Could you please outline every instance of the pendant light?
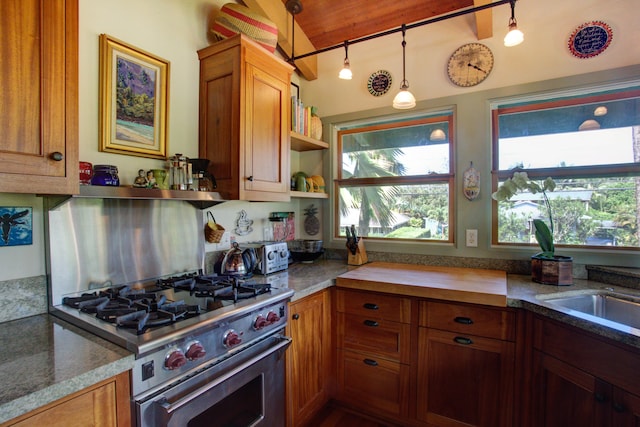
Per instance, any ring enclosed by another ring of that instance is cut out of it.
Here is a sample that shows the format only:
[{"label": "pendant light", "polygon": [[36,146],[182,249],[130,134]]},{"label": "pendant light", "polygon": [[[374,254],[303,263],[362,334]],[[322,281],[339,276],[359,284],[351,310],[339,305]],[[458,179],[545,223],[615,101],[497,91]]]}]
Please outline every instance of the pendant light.
[{"label": "pendant light", "polygon": [[291,65],[295,67],[295,15],[300,13],[304,9],[300,0],[287,0],[285,7],[287,11],[291,14],[292,20],[291,30],[292,34],[291,51],[291,55],[288,61]]},{"label": "pendant light", "polygon": [[510,47],[518,45],[523,42],[524,38],[523,34],[519,29],[518,31],[517,22],[515,18],[515,0],[510,0],[511,12],[511,16],[509,20],[509,31],[504,39],[504,44],[506,47]]},{"label": "pendant light", "polygon": [[409,90],[409,85],[405,75],[406,70],[405,61],[405,52],[406,42],[405,40],[406,26],[404,23],[402,26],[402,35],[403,39],[402,42],[403,74],[403,79],[400,86],[400,90],[393,100],[393,107],[397,109],[409,109],[415,107],[416,103],[415,97],[413,95]]},{"label": "pendant light", "polygon": [[340,71],[339,74],[339,78],[345,80],[351,80],[352,78],[352,73],[350,69],[350,63],[348,57],[348,40],[345,40],[344,44],[345,50],[345,57],[343,67]]}]

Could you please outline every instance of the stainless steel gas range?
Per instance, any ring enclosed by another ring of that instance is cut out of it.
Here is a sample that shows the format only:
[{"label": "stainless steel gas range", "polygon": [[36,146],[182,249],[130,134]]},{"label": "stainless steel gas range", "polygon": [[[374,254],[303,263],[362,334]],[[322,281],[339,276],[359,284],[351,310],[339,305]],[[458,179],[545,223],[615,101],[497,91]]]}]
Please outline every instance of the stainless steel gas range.
[{"label": "stainless steel gas range", "polygon": [[284,352],[291,341],[283,333],[288,318],[287,303],[293,293],[290,289],[270,284],[267,277],[252,278],[203,274],[204,247],[202,213],[185,202],[138,200],[72,199],[47,211],[48,257],[51,313],[136,353],[132,374],[132,414],[137,426],[281,426],[285,424],[284,375]]}]

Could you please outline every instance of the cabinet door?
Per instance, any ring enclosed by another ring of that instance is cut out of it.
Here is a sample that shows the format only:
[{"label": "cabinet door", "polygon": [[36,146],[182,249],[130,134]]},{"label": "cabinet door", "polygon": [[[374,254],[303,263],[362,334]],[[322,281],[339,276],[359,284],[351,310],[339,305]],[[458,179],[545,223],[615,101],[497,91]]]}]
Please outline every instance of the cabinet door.
[{"label": "cabinet door", "polygon": [[328,291],[323,291],[304,298],[291,304],[289,312],[288,332],[292,339],[291,349],[287,353],[287,425],[293,427],[302,425],[307,421],[326,403],[328,394],[328,380],[330,376],[331,334],[330,313],[329,308],[330,301]]},{"label": "cabinet door", "polygon": [[613,393],[612,408],[612,426],[619,427],[640,427],[640,397],[627,392],[619,388],[615,388]]},{"label": "cabinet door", "polygon": [[537,351],[534,351],[534,370],[532,394],[533,402],[532,426],[556,427],[577,426],[592,427],[609,425],[607,418],[608,409],[611,399],[611,387],[606,383],[589,374],[566,363]]},{"label": "cabinet door", "polygon": [[341,400],[359,408],[367,413],[372,414],[382,411],[387,415],[392,415],[398,417],[406,417],[408,410],[409,367],[407,365],[377,357],[373,355],[339,349],[338,356],[337,379]]},{"label": "cabinet door", "polygon": [[1,0],[0,8],[0,55],[2,62],[0,69],[0,91],[2,98],[0,105],[0,150],[2,157],[0,164],[0,191],[15,192],[77,193],[79,189],[78,170],[77,66],[78,61],[77,42],[78,9],[77,0]]},{"label": "cabinet door", "polygon": [[114,377],[64,399],[55,402],[42,409],[22,416],[15,422],[8,422],[6,426],[17,427],[67,427],[71,425],[78,426],[113,427],[127,427],[131,425],[130,409],[129,372],[125,372]]},{"label": "cabinet door", "polygon": [[455,333],[419,327],[419,350],[417,400],[418,418],[434,426],[482,426],[491,427],[511,425],[513,398],[514,344],[510,342],[474,336],[464,336]]},{"label": "cabinet door", "polygon": [[[244,152],[241,156],[244,160],[244,171],[241,170],[241,180],[246,196],[242,199],[251,200],[289,200],[290,174],[289,158],[290,154],[289,131],[289,82],[281,80],[252,64],[246,63],[245,126],[241,128],[244,133],[244,144],[240,145]],[[254,192],[263,193],[257,199],[252,196]]]}]

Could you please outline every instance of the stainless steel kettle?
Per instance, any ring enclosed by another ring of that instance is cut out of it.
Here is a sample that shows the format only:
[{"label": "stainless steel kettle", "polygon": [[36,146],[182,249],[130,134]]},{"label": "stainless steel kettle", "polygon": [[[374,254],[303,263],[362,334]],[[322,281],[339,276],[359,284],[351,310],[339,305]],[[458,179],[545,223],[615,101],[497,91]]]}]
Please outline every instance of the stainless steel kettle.
[{"label": "stainless steel kettle", "polygon": [[249,248],[241,249],[238,243],[234,242],[232,247],[224,256],[220,264],[220,274],[237,275],[251,275],[258,264],[257,256],[254,248]]}]

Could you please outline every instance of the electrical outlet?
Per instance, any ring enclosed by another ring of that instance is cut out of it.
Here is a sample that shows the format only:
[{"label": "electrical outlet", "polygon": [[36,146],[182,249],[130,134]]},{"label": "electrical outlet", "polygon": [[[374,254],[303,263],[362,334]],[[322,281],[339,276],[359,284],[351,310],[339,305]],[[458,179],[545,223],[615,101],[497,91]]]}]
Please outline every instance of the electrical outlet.
[{"label": "electrical outlet", "polygon": [[466,246],[469,247],[477,247],[478,245],[478,237],[477,230],[475,229],[467,229],[466,232]]}]

